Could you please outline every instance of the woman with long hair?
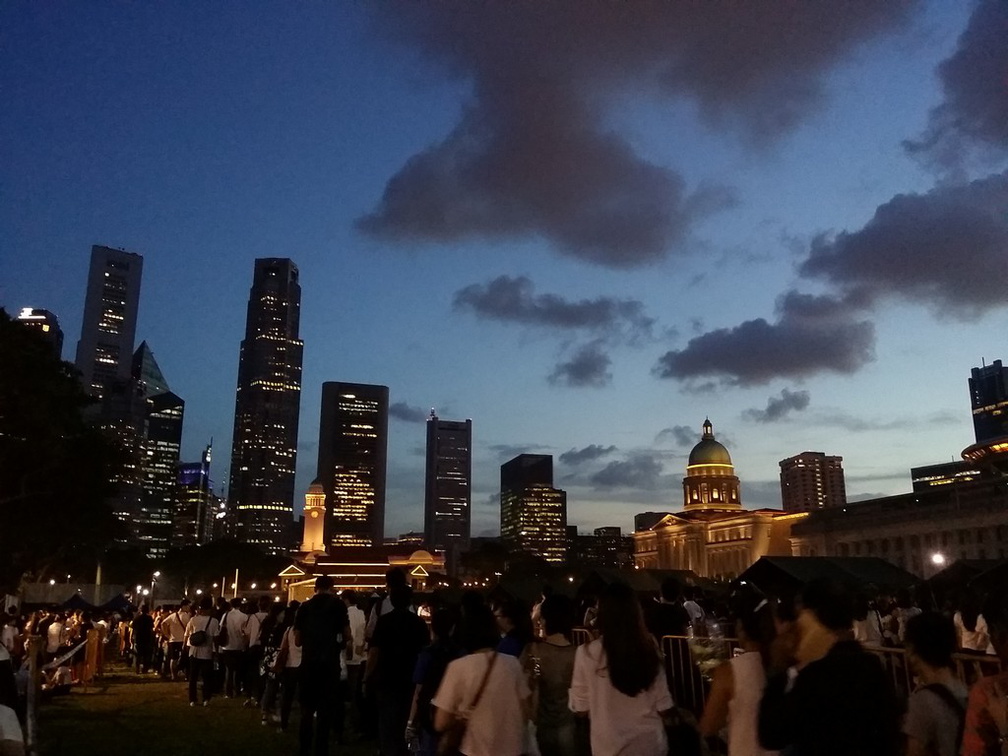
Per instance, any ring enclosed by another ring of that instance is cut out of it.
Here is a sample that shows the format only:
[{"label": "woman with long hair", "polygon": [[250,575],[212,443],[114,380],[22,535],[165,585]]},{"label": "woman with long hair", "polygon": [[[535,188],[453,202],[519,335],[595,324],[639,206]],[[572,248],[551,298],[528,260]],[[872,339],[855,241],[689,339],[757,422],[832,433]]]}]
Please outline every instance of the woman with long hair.
[{"label": "woman with long hair", "polygon": [[601,637],[577,649],[570,692],[569,706],[575,713],[589,716],[591,748],[594,756],[616,756],[621,753],[639,756],[666,756],[668,747],[663,718],[673,707],[658,647],[646,628],[638,599],[630,587],[623,583],[614,583],[603,589],[598,602],[597,627]]},{"label": "woman with long hair", "polygon": [[773,608],[765,597],[753,588],[743,584],[731,597],[731,612],[736,621],[735,628],[743,653],[718,667],[714,674],[711,690],[699,724],[701,733],[707,738],[716,735],[727,725],[728,756],[767,756],[778,752],[761,749],[758,738],[758,720],[760,700],[766,686],[767,674],[771,661],[771,646],[776,636]]}]

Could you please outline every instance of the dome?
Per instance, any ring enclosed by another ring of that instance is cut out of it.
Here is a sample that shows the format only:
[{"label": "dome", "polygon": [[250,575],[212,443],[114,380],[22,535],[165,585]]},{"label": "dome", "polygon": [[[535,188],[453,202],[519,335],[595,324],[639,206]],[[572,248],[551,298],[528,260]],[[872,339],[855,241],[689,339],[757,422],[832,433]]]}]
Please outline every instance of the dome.
[{"label": "dome", "polygon": [[715,440],[712,425],[708,418],[703,425],[704,432],[701,441],[695,445],[690,454],[688,462],[688,466],[713,464],[724,465],[732,465],[732,461],[728,450],[719,442]]},{"label": "dome", "polygon": [[320,478],[316,478],[311,484],[308,489],[308,493],[317,494],[324,494],[324,488]]}]

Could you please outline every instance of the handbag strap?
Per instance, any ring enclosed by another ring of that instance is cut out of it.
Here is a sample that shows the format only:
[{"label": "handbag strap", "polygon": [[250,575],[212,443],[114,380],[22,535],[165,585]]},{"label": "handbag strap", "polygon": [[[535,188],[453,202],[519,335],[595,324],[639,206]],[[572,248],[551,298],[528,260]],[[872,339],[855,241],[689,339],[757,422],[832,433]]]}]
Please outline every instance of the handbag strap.
[{"label": "handbag strap", "polygon": [[476,694],[470,706],[470,710],[475,709],[482,697],[488,682],[495,662],[498,655],[498,651],[494,650],[489,661],[487,668]]}]

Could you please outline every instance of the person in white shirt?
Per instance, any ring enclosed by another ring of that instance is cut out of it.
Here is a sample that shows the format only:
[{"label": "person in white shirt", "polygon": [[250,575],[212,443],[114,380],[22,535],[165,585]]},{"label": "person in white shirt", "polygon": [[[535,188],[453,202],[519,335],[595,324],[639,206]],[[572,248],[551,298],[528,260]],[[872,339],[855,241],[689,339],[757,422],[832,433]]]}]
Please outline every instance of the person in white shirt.
[{"label": "person in white shirt", "polygon": [[0,705],[0,756],[24,756],[25,752],[23,732],[16,714],[13,709],[7,706]]},{"label": "person in white shirt", "polygon": [[703,609],[695,599],[697,595],[697,589],[692,587],[687,587],[684,591],[685,600],[683,606],[689,616],[691,623],[702,619],[706,616]]},{"label": "person in white shirt", "polygon": [[0,630],[0,645],[2,645],[14,656],[18,655],[15,650],[15,646],[16,640],[20,633],[17,627],[17,617],[11,610],[4,618],[2,630]]},{"label": "person in white shirt", "polygon": [[161,624],[161,633],[167,643],[164,674],[174,681],[177,677],[182,662],[183,652],[185,646],[184,641],[186,629],[191,618],[190,609],[191,602],[186,598],[178,608],[164,619]]},{"label": "person in white shirt", "polygon": [[269,615],[269,610],[273,602],[268,596],[261,596],[258,601],[258,610],[248,616],[245,631],[248,647],[245,663],[246,676],[244,680],[246,700],[244,704],[245,708],[254,707],[262,697],[264,681],[260,673],[260,664],[263,658],[262,631],[263,623]]},{"label": "person in white shirt", "polygon": [[663,719],[673,708],[659,651],[645,625],[640,605],[631,588],[624,583],[613,583],[605,587],[599,599],[597,625],[601,637],[577,649],[569,697],[570,708],[577,714],[589,716],[592,753],[601,756],[632,754],[636,756],[666,756],[668,748]]},{"label": "person in white shirt", "polygon": [[241,693],[241,689],[245,667],[245,660],[248,643],[246,632],[248,617],[241,609],[242,599],[235,597],[231,603],[231,607],[223,616],[221,620],[222,630],[227,633],[226,643],[221,645],[221,660],[225,670],[224,690],[226,698],[231,698]]},{"label": "person in white shirt", "polygon": [[496,622],[488,606],[478,606],[467,612],[465,620],[460,626],[461,644],[468,651],[468,655],[450,662],[431,702],[434,707],[434,729],[443,733],[460,717],[469,721],[459,750],[468,756],[517,756],[528,752],[526,723],[529,713],[530,692],[520,662],[513,656],[496,652],[495,648],[499,640]]},{"label": "person in white shirt", "polygon": [[62,614],[56,614],[47,629],[47,636],[46,651],[47,659],[51,661],[57,654],[64,642],[64,623]]},{"label": "person in white shirt", "polygon": [[197,615],[191,617],[186,626],[183,638],[188,650],[189,665],[188,678],[188,691],[190,706],[195,708],[197,699],[197,679],[202,676],[203,706],[207,706],[212,696],[214,687],[213,672],[214,638],[219,634],[219,624],[216,618],[212,616],[213,602],[210,596],[204,596],[200,602]]},{"label": "person in white shirt", "polygon": [[715,669],[711,688],[699,725],[700,733],[706,737],[717,736],[726,726],[727,732],[728,756],[775,756],[779,752],[765,750],[760,745],[758,737],[759,707],[767,680],[766,671],[769,663],[771,645],[776,637],[776,629],[772,606],[764,596],[750,586],[743,584],[731,597],[731,613],[736,619],[736,631],[743,653],[732,658]]},{"label": "person in white shirt", "polygon": [[347,607],[353,643],[350,657],[346,659],[347,685],[352,703],[351,714],[351,721],[355,728],[359,729],[361,718],[361,686],[363,666],[367,659],[365,651],[365,635],[367,619],[364,612],[358,607],[359,597],[354,590],[346,590],[340,595]]}]

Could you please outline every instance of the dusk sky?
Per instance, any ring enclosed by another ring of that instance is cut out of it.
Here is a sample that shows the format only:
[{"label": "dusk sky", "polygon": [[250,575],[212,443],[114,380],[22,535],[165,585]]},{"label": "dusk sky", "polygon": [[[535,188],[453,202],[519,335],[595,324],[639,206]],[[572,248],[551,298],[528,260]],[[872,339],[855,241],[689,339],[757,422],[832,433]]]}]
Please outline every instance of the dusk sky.
[{"label": "dusk sky", "polygon": [[850,499],[909,491],[909,467],[950,460],[973,440],[967,381],[970,368],[1008,355],[1008,1],[878,0],[782,2],[432,3],[126,3],[4,2],[0,15],[0,306],[50,308],[66,333],[63,357],[72,361],[79,336],[91,244],[119,247],[144,255],[138,338],[147,340],[173,390],[186,401],[182,460],[192,462],[214,437],[214,480],[226,486],[239,349],[255,257],[292,257],[301,272],[304,353],[296,511],[316,470],[321,383],[331,380],[386,384],[391,394],[387,536],[422,527],[425,418],[433,406],[443,419],[473,418],[473,535],[497,533],[499,465],[519,452],[554,454],[556,485],[567,490],[570,524],[631,528],[635,512],[680,508],[684,463],[707,415],[734,458],[746,507],[780,506],[778,460],[808,449],[843,456]]}]

